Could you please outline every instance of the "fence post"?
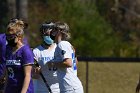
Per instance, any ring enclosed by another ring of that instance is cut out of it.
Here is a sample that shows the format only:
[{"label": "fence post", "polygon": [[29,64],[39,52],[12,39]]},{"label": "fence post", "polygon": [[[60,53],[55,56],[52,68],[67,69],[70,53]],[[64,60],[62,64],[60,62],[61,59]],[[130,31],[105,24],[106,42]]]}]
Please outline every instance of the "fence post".
[{"label": "fence post", "polygon": [[86,61],[86,93],[88,93],[88,87],[89,75],[89,67],[88,63],[90,62]]}]

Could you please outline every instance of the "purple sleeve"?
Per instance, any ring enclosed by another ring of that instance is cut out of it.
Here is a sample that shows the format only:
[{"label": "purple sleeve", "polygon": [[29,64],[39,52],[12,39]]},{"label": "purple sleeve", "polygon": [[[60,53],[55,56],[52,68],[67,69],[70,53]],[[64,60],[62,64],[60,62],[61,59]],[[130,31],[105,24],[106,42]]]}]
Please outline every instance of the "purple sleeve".
[{"label": "purple sleeve", "polygon": [[5,61],[5,57],[6,47],[6,38],[5,34],[0,34],[0,63]]},{"label": "purple sleeve", "polygon": [[23,50],[23,65],[32,64],[34,64],[34,58],[33,53],[29,47],[29,46],[26,45]]},{"label": "purple sleeve", "polygon": [[0,77],[2,77],[4,73],[5,66],[4,59],[5,58],[4,55],[6,53],[2,53],[6,51],[2,49],[6,49],[5,48],[4,44],[5,42],[4,34],[0,34],[0,52],[1,50],[0,55]]},{"label": "purple sleeve", "polygon": [[[0,36],[0,51],[2,51],[2,41]],[[2,61],[2,52],[0,52],[0,64]]]},{"label": "purple sleeve", "polygon": [[[0,65],[2,62],[2,53],[0,52]],[[1,51],[1,45],[0,47],[0,51]]]}]

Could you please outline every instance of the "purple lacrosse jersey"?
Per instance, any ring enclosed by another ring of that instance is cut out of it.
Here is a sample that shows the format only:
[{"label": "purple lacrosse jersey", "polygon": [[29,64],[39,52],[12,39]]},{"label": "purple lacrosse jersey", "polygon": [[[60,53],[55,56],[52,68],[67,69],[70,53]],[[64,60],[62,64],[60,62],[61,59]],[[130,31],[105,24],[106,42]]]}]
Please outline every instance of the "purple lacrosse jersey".
[{"label": "purple lacrosse jersey", "polygon": [[[21,92],[24,80],[24,66],[30,64],[34,64],[34,61],[33,54],[29,46],[27,44],[23,46],[14,53],[12,51],[11,47],[7,46],[6,49],[6,67],[8,74],[8,78],[6,87],[5,92],[6,93],[19,93]],[[26,93],[34,93],[33,88],[33,82],[31,78],[29,86]]]},{"label": "purple lacrosse jersey", "polygon": [[5,59],[6,45],[6,35],[4,34],[0,34],[0,77],[2,77],[4,73],[5,65]]},{"label": "purple lacrosse jersey", "polygon": [[[0,34],[0,77],[2,77],[4,73],[5,67],[5,60],[6,46],[6,34],[4,33],[2,34]],[[24,44],[28,44],[27,39],[28,38],[24,38],[23,41]]]}]

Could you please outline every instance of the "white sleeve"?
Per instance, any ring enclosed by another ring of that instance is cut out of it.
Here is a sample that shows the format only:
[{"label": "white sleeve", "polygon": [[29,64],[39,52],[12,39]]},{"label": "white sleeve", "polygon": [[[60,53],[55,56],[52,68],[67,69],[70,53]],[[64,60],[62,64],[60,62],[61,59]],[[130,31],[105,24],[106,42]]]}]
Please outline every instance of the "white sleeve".
[{"label": "white sleeve", "polygon": [[37,62],[39,60],[38,56],[39,58],[38,54],[38,50],[36,49],[37,48],[33,49],[34,58]]},{"label": "white sleeve", "polygon": [[63,43],[65,42],[61,43],[60,43],[59,47],[61,50],[62,56],[63,54],[64,59],[67,58],[72,58],[72,51],[71,44],[67,43]]}]

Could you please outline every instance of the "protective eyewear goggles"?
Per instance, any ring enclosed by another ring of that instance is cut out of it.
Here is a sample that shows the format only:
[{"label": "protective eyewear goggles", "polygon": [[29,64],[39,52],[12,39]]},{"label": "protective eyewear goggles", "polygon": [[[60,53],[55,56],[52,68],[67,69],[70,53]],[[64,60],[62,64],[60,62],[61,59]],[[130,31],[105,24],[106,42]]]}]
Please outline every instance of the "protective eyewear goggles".
[{"label": "protective eyewear goggles", "polygon": [[53,30],[51,29],[45,29],[41,31],[41,34],[45,36],[49,36],[51,31]]}]

